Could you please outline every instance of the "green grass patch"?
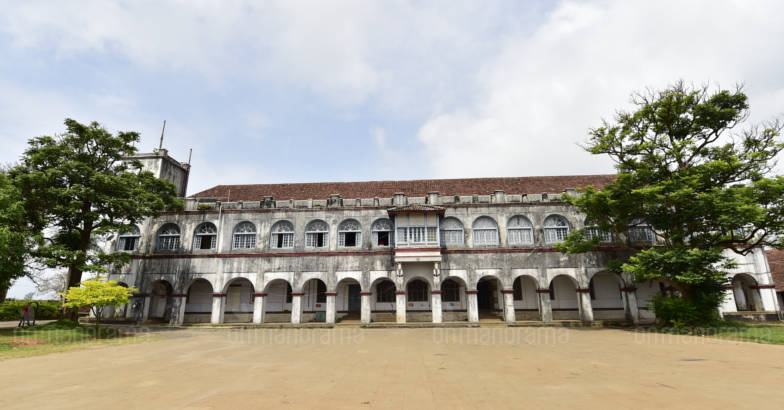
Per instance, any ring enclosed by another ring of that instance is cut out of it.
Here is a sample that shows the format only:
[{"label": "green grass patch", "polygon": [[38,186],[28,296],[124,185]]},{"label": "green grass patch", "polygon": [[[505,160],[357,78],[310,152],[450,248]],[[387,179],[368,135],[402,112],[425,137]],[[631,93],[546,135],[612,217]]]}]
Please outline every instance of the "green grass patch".
[{"label": "green grass patch", "polygon": [[712,325],[703,327],[663,327],[655,328],[652,330],[664,333],[687,335],[713,337],[724,340],[751,342],[767,344],[784,344],[784,323],[775,324],[765,323],[750,323],[730,321],[720,321]]},{"label": "green grass patch", "polygon": [[9,329],[0,329],[0,360],[18,357],[23,357],[104,345],[126,343],[134,343],[151,340],[148,335],[130,337],[122,334],[115,329],[102,327],[99,334],[94,326],[83,325],[69,320],[59,320],[54,322],[25,328]]}]

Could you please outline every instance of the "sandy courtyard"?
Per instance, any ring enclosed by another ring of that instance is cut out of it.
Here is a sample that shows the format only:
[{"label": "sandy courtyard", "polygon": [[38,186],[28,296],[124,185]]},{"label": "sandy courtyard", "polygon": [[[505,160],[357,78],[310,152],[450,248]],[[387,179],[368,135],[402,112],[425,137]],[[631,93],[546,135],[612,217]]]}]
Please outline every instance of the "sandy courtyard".
[{"label": "sandy courtyard", "polygon": [[386,409],[431,408],[463,409],[484,408],[736,408],[781,409],[784,403],[784,346],[753,344],[692,337],[657,336],[621,330],[542,328],[416,329],[365,329],[352,327],[331,329],[182,330],[163,332],[159,341],[89,349],[0,362],[0,408],[177,408],[200,409],[223,408],[381,408]]}]

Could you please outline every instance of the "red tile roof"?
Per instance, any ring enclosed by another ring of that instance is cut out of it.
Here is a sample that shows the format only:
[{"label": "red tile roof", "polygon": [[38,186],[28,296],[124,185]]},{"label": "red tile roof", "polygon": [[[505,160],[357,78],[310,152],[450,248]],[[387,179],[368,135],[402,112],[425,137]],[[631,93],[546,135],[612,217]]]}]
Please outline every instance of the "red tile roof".
[{"label": "red tile roof", "polygon": [[767,250],[766,254],[774,283],[777,292],[784,291],[784,250]]},{"label": "red tile roof", "polygon": [[616,175],[578,175],[574,176],[551,176],[492,178],[440,179],[399,181],[333,182],[276,184],[234,185],[220,185],[192,195],[191,198],[215,198],[225,201],[257,201],[268,195],[278,200],[286,200],[327,199],[330,194],[339,194],[343,198],[358,198],[391,197],[396,193],[402,193],[411,197],[423,197],[429,192],[439,192],[441,196],[461,195],[465,196],[476,194],[483,195],[492,194],[494,190],[503,190],[507,194],[521,194],[560,193],[569,188],[579,188],[590,185],[600,188],[614,180]]}]

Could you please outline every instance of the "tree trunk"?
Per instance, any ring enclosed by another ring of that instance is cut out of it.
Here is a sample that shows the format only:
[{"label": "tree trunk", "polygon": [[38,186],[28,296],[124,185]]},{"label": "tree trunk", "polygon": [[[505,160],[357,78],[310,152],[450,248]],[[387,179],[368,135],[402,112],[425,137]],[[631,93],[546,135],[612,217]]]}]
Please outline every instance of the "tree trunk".
[{"label": "tree trunk", "polygon": [[[75,266],[69,266],[68,271],[67,281],[67,285],[65,290],[66,294],[71,287],[78,287],[81,281],[82,271]],[[78,316],[79,308],[65,308],[63,312],[63,318],[78,322]]]},{"label": "tree trunk", "polygon": [[4,303],[6,299],[8,290],[9,290],[9,286],[5,285],[0,285],[0,304]]}]

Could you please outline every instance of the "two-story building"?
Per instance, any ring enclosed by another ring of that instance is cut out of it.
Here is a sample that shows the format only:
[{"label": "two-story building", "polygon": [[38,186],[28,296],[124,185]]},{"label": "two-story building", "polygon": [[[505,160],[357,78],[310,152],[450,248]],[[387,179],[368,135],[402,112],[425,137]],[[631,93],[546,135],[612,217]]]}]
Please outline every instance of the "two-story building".
[{"label": "two-story building", "polygon": [[[402,323],[413,321],[478,321],[483,318],[508,321],[597,320],[651,320],[648,299],[665,288],[658,283],[637,283],[606,271],[607,259],[625,250],[612,244],[618,239],[634,242],[655,241],[655,237],[642,221],[631,228],[625,238],[613,238],[586,225],[585,217],[560,199],[560,195],[588,185],[600,188],[614,179],[613,175],[568,176],[245,185],[220,185],[186,198],[186,209],[146,220],[133,231],[119,235],[108,245],[119,252],[130,252],[133,261],[109,278],[141,290],[132,303],[114,314],[143,321],[154,320],[172,323],[250,323],[323,321],[330,323],[353,317],[364,323],[383,321]],[[723,312],[742,310],[777,312],[778,306],[764,252],[734,257],[739,261]],[[190,167],[174,160],[164,151],[140,155],[146,167],[173,181],[184,196]],[[571,230],[582,228],[602,238],[606,246],[585,255],[567,255],[554,248]]]}]

